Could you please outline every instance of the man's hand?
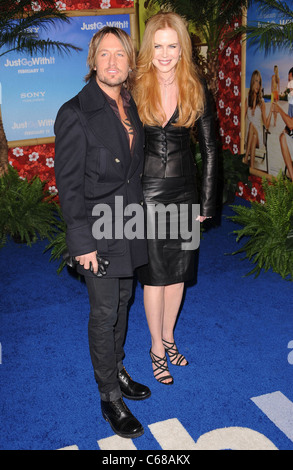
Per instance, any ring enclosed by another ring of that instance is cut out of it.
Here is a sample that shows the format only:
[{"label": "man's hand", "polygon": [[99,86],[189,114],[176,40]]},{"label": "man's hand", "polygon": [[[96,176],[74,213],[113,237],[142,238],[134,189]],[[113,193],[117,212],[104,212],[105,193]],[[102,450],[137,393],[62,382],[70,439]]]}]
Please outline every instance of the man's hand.
[{"label": "man's hand", "polygon": [[94,273],[97,274],[98,270],[97,253],[97,251],[95,251],[84,255],[78,256],[75,257],[76,261],[79,262],[80,265],[84,267],[84,269],[89,270],[91,265]]}]

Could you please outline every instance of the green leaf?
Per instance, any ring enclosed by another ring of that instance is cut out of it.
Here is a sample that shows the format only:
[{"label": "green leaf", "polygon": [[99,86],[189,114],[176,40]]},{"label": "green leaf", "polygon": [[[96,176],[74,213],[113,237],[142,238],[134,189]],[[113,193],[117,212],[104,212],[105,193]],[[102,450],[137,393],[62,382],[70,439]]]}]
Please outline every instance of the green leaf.
[{"label": "green leaf", "polygon": [[13,167],[9,166],[8,171],[0,179],[0,246],[3,246],[8,236],[30,245],[40,239],[48,238],[56,231],[56,227],[58,211],[58,206],[53,200],[53,196],[44,190],[45,182],[42,182],[39,177],[34,177],[31,181],[20,179],[18,173]]},{"label": "green leaf", "polygon": [[280,173],[271,183],[267,179],[263,179],[263,188],[265,196],[265,203],[252,202],[250,207],[238,206],[231,206],[236,215],[227,217],[242,227],[233,232],[236,236],[236,241],[245,240],[243,246],[232,254],[245,253],[245,258],[252,262],[255,266],[253,270],[248,273],[248,275],[254,274],[258,276],[263,269],[266,273],[269,269],[281,275],[283,279],[293,281],[293,183],[286,178]]}]

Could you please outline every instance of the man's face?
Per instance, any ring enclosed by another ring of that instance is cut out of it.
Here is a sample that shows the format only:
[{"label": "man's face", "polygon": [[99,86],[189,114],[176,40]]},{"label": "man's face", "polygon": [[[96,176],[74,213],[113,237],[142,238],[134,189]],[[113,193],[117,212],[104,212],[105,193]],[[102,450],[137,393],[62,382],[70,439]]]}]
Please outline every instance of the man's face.
[{"label": "man's face", "polygon": [[96,79],[99,86],[106,91],[109,88],[120,86],[127,80],[129,71],[129,62],[127,54],[120,41],[115,35],[109,33],[101,41],[97,52],[95,61]]}]

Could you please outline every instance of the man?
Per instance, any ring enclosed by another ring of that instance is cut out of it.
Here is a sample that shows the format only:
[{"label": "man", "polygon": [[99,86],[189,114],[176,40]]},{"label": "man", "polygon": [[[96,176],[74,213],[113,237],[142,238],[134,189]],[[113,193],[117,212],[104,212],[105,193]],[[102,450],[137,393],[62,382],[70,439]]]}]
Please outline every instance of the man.
[{"label": "man", "polygon": [[285,112],[279,104],[280,103],[274,103],[275,112],[279,112],[286,126],[285,130],[281,133],[280,138],[280,142],[282,155],[290,178],[293,182],[293,164],[292,160],[293,156],[293,136],[289,135],[293,129],[293,117],[291,117],[287,114]]},{"label": "man", "polygon": [[289,90],[288,99],[289,103],[288,110],[288,115],[291,117],[293,117],[293,68],[291,68],[288,73],[288,84],[287,86]]},{"label": "man", "polygon": [[[146,240],[135,238],[128,241],[120,225],[126,222],[125,212],[113,214],[110,230],[114,237],[103,238],[97,229],[99,207],[109,207],[113,212],[117,195],[123,202],[123,210],[129,204],[143,204],[141,181],[143,162],[143,129],[133,100],[127,90],[135,60],[135,54],[131,39],[124,31],[117,28],[106,27],[94,35],[90,44],[88,58],[89,72],[86,78],[87,84],[78,95],[63,105],[58,114],[55,125],[56,142],[55,171],[62,211],[67,225],[67,243],[70,255],[78,261],[78,271],[85,276],[90,301],[89,336],[90,352],[95,376],[100,392],[102,413],[116,434],[126,438],[134,438],[143,434],[143,427],[124,403],[123,397],[139,401],[150,396],[150,390],[130,378],[123,365],[124,352],[123,348],[127,325],[127,310],[133,287],[132,276],[135,268],[147,262]],[[100,278],[94,275],[98,272],[97,254],[110,262],[106,275]],[[115,237],[118,228],[119,234]]]}]

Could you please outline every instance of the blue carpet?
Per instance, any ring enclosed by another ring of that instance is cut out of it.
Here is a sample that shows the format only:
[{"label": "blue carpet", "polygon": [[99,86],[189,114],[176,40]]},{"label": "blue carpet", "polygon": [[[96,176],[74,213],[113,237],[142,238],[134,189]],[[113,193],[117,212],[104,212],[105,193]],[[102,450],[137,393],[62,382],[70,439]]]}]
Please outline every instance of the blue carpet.
[{"label": "blue carpet", "polygon": [[[292,285],[273,272],[263,273],[256,279],[244,276],[251,268],[250,262],[241,260],[241,256],[226,256],[239,247],[232,232],[237,227],[224,216],[231,215],[233,210],[225,206],[221,225],[206,232],[201,244],[197,284],[187,288],[175,336],[180,350],[188,358],[190,365],[186,368],[170,368],[176,382],[170,388],[159,384],[153,378],[149,356],[150,340],[143,305],[143,291],[138,283],[130,312],[125,365],[131,375],[151,388],[153,397],[143,402],[126,402],[145,428],[145,435],[133,441],[138,450],[158,450],[162,447],[148,426],[166,420],[178,420],[194,442],[211,431],[232,428],[238,428],[255,431],[267,439],[279,450],[293,450],[293,389],[292,385],[293,362],[289,347],[293,339],[292,304]],[[39,242],[31,248],[10,242],[0,251],[1,327],[0,333],[1,353],[0,375],[1,398],[0,450],[53,450],[75,445],[81,450],[99,450],[98,441],[113,435],[110,426],[101,418],[97,388],[94,379],[88,350],[87,327],[89,306],[85,284],[78,281],[65,270],[59,277],[55,272],[59,263],[49,262],[50,253],[43,253],[47,242]],[[267,412],[252,399],[257,397],[272,399]],[[245,204],[239,198],[236,203]]]}]

